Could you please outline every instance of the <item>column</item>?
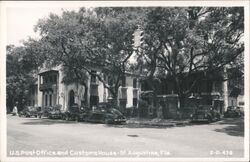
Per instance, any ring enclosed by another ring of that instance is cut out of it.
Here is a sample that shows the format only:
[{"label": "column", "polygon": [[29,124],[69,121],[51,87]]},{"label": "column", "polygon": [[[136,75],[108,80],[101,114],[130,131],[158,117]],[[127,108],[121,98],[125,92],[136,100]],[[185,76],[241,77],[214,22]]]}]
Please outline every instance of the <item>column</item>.
[{"label": "column", "polygon": [[224,69],[224,77],[225,81],[223,83],[223,91],[224,105],[224,112],[227,111],[228,103],[228,82],[227,78],[228,80],[227,74],[227,70],[225,66]]}]

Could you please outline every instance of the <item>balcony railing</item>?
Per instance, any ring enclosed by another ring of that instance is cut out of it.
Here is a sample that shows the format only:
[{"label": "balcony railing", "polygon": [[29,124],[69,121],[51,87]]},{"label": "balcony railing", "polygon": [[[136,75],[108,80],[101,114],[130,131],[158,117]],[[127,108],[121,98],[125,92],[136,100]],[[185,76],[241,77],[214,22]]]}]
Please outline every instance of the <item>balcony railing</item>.
[{"label": "balcony railing", "polygon": [[98,86],[99,84],[99,83],[98,79],[94,79],[92,80],[91,78],[90,85],[93,86]]},{"label": "balcony railing", "polygon": [[56,84],[54,83],[47,83],[45,84],[40,84],[39,89],[40,91],[47,90],[55,90],[56,86]]}]

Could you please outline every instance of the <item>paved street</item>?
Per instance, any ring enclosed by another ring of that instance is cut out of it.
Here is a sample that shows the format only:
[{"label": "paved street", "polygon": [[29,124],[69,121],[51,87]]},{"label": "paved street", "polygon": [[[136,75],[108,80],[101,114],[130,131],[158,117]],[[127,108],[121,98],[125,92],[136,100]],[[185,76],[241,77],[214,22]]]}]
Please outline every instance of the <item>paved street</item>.
[{"label": "paved street", "polygon": [[144,126],[128,125],[112,125],[70,122],[60,120],[56,120],[29,118],[20,118],[16,116],[12,116],[8,115],[7,123],[8,129],[8,155],[11,156],[75,156],[79,157],[94,156],[114,157],[119,156],[133,157],[137,156],[146,157],[211,157],[243,157],[244,129],[243,119],[229,119],[210,124],[193,124],[184,126],[164,128],[148,128]]}]

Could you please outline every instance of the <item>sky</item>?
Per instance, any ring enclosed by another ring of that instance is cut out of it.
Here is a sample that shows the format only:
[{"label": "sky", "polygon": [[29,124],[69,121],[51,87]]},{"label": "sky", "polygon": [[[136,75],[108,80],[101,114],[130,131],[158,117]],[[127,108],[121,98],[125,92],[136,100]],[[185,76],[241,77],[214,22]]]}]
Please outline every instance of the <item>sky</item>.
[{"label": "sky", "polygon": [[[150,2],[142,2],[138,1],[132,2],[134,1],[129,1],[129,3],[125,1],[107,1],[103,2],[93,1],[35,1],[17,1],[9,2],[5,1],[0,4],[5,4],[6,8],[6,14],[7,18],[6,22],[7,28],[7,44],[13,44],[17,46],[21,45],[22,40],[27,40],[29,36],[34,37],[38,37],[38,33],[34,33],[34,27],[39,19],[44,18],[48,16],[50,12],[58,14],[62,13],[62,9],[67,10],[77,10],[83,6],[87,7],[100,6],[127,6],[128,4],[134,6],[169,6],[182,6],[186,3],[176,1],[173,2],[169,1],[163,2],[165,1],[155,2],[156,3]],[[223,3],[216,2],[216,5],[220,6],[231,5],[239,5],[238,2],[228,1],[227,4]],[[201,5],[208,5],[215,4],[214,2],[210,4],[208,2]],[[196,5],[200,5],[202,2],[197,3]],[[191,5],[187,2],[186,5]]]},{"label": "sky", "polygon": [[[22,44],[22,40],[27,40],[29,36],[35,38],[39,36],[38,33],[34,33],[34,27],[38,21],[38,20],[42,18],[46,18],[52,11],[52,13],[61,14],[62,12],[62,8],[54,6],[55,7],[11,7],[7,8],[6,12],[7,14],[7,44],[12,44],[18,46]],[[79,8],[77,8],[63,8],[65,10],[75,10]]]}]

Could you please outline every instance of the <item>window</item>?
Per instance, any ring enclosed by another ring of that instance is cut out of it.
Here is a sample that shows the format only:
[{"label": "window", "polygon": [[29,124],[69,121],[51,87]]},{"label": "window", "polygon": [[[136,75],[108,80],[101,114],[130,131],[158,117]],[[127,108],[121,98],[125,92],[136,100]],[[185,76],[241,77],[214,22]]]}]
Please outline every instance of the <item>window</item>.
[{"label": "window", "polygon": [[96,71],[92,71],[91,80],[92,83],[96,83]]},{"label": "window", "polygon": [[133,98],[133,106],[136,107],[137,107],[137,98]]},{"label": "window", "polygon": [[52,94],[50,94],[49,97],[49,106],[52,106]]},{"label": "window", "polygon": [[49,105],[48,104],[48,97],[49,96],[45,95],[45,106]]},{"label": "window", "polygon": [[57,76],[55,74],[53,77],[53,82],[56,83],[57,81]]},{"label": "window", "polygon": [[94,106],[98,106],[97,105],[99,102],[99,96],[90,96],[90,107]]},{"label": "window", "polygon": [[126,77],[124,75],[122,78],[122,87],[126,87]]},{"label": "window", "polygon": [[244,106],[244,102],[242,100],[241,102],[240,100],[239,105]]},{"label": "window", "polygon": [[133,79],[133,88],[137,88],[137,79],[135,79],[137,78]]}]

